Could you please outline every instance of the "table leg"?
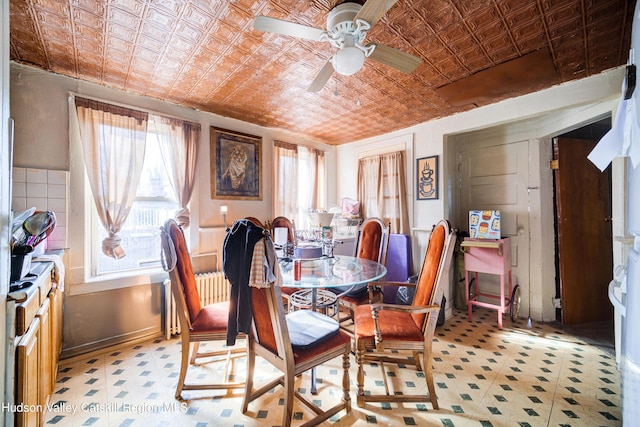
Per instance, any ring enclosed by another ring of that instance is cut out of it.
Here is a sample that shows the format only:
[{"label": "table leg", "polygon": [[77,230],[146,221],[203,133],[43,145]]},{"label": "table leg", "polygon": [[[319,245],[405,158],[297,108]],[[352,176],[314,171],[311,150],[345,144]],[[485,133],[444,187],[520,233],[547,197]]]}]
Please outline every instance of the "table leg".
[{"label": "table leg", "polygon": [[316,382],[317,384],[316,377],[316,369],[314,366],[311,370],[311,394],[316,395],[317,393],[317,389]]},{"label": "table leg", "polygon": [[[314,366],[311,370],[311,394],[316,395],[317,393],[316,369]],[[314,288],[312,288],[312,311],[316,311],[317,303],[317,290],[314,286]]]}]

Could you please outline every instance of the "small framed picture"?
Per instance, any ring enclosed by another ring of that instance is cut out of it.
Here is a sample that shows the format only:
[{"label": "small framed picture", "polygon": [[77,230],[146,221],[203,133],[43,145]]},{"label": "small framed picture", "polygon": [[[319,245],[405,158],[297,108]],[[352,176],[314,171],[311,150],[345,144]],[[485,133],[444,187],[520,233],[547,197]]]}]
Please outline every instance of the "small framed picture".
[{"label": "small framed picture", "polygon": [[261,146],[262,138],[242,133],[211,127],[210,137],[211,167],[211,199],[220,199],[262,200],[262,185],[261,176],[262,172],[261,157]]},{"label": "small framed picture", "polygon": [[438,191],[439,186],[438,183],[439,170],[438,155],[436,155],[417,159],[416,170],[416,200],[437,200],[439,196]]}]

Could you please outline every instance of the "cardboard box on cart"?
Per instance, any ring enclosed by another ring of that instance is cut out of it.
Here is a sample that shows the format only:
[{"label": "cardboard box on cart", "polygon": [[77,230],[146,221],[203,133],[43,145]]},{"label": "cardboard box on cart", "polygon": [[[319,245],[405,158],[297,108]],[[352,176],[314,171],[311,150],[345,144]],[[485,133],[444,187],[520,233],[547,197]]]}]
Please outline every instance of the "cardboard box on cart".
[{"label": "cardboard box on cart", "polygon": [[480,239],[501,239],[500,224],[500,210],[469,210],[469,232],[471,238]]}]

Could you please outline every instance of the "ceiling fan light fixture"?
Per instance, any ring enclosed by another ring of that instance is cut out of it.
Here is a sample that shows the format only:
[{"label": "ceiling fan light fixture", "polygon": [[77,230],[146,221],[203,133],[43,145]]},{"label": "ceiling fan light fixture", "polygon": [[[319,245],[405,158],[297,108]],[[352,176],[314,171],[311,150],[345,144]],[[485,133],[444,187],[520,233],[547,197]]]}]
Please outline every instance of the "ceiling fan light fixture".
[{"label": "ceiling fan light fixture", "polygon": [[365,58],[365,53],[360,49],[354,46],[347,46],[339,50],[333,57],[332,64],[336,72],[343,75],[352,75],[361,69],[364,64]]}]

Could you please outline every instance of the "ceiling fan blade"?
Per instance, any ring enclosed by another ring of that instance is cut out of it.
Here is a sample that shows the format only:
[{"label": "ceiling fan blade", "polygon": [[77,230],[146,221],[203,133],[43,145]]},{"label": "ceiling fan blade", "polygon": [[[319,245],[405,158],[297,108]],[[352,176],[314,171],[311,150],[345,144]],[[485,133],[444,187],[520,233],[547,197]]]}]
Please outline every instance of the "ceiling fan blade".
[{"label": "ceiling fan blade", "polygon": [[354,22],[358,19],[362,19],[366,21],[373,27],[381,18],[398,0],[367,0],[366,2],[354,18],[353,20]]},{"label": "ceiling fan blade", "polygon": [[334,72],[334,69],[330,58],[322,68],[317,75],[307,90],[310,92],[319,92],[325,85]]},{"label": "ceiling fan blade", "polygon": [[320,36],[323,32],[323,30],[317,28],[265,16],[256,16],[254,23],[254,29],[262,31],[297,37],[315,41],[319,41]]},{"label": "ceiling fan blade", "polygon": [[372,59],[383,64],[399,70],[407,74],[412,73],[422,62],[421,58],[415,56],[394,48],[381,44],[376,44],[373,53],[368,58]]}]

